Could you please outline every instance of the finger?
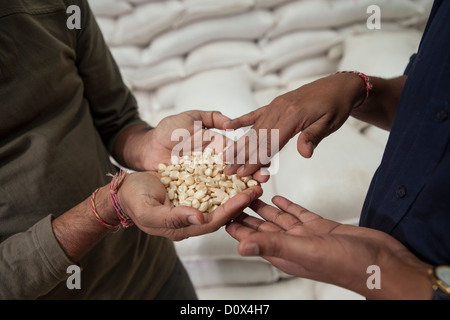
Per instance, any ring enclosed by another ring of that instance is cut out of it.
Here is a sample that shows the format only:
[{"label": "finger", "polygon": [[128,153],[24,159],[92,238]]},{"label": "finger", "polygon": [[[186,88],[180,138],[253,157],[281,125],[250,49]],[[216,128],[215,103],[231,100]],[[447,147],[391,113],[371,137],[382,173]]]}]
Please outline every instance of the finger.
[{"label": "finger", "polygon": [[[148,229],[164,229],[169,238],[175,240],[181,240],[189,237],[202,235],[214,232],[231,220],[238,216],[249,204],[262,194],[262,189],[258,190],[255,186],[243,191],[219,207],[211,213],[203,213],[196,209],[184,206],[179,206],[174,208],[166,214],[169,217],[164,224],[148,226]],[[160,216],[165,213],[161,212],[158,212]]]},{"label": "finger", "polygon": [[298,242],[302,241],[300,237],[295,237],[289,236],[284,233],[279,233],[259,232],[238,222],[234,222],[227,225],[226,230],[233,238],[239,241],[238,252],[243,256],[264,256],[269,257],[292,258],[299,253],[299,251],[296,244],[295,248],[292,248],[292,243]]},{"label": "finger", "polygon": [[[270,160],[279,150],[279,139],[272,141],[272,130],[251,128],[248,132],[239,139],[235,144],[234,149],[227,150],[227,159],[231,158],[232,165],[228,166],[230,171],[226,170],[227,174],[232,174],[236,173],[241,176],[246,176],[251,175],[260,170],[260,168],[270,165]],[[278,133],[275,133],[274,137],[278,138]]]},{"label": "finger", "polygon": [[251,112],[235,119],[233,119],[225,123],[226,130],[227,129],[236,129],[248,126],[253,125],[260,115],[264,112],[267,107],[268,106],[265,106]]},{"label": "finger", "polygon": [[239,222],[235,221],[232,222],[227,224],[225,228],[226,232],[232,237],[238,241],[242,241],[247,238],[254,233],[258,232],[257,231],[250,227],[244,225]]},{"label": "finger", "polygon": [[253,174],[261,168],[269,165],[272,158],[278,154],[278,153],[292,137],[293,128],[291,127],[296,123],[287,123],[281,122],[273,117],[268,117],[263,120],[263,123],[258,123],[258,128],[252,127],[245,137],[245,141],[243,136],[238,142],[239,148],[236,150],[235,161],[240,166],[234,167],[238,175],[245,176]]},{"label": "finger", "polygon": [[326,119],[323,117],[318,120],[303,130],[299,136],[297,142],[297,149],[300,154],[305,158],[311,158],[314,152],[314,150],[323,139],[324,138],[329,135],[327,128],[327,124]]},{"label": "finger", "polygon": [[242,230],[238,230],[239,234],[236,235],[241,238],[238,248],[238,252],[243,256],[275,257],[290,261],[305,261],[311,259],[314,255],[317,248],[312,242],[311,238],[307,237],[292,236],[285,233],[274,233],[252,232],[247,232],[247,236]]},{"label": "finger", "polygon": [[140,214],[137,221],[135,221],[140,227],[158,229],[179,229],[194,225],[200,225],[204,223],[204,219],[203,214],[198,210],[190,207],[178,206],[180,207],[175,207],[168,205],[153,205],[150,200],[149,204],[151,207],[151,212],[145,212]]},{"label": "finger", "polygon": [[276,225],[270,222],[242,213],[239,217],[234,220],[234,221],[238,222],[244,226],[254,229],[255,231],[266,232],[278,232],[283,231],[283,229]]},{"label": "finger", "polygon": [[322,217],[310,211],[299,205],[294,203],[287,199],[281,196],[275,196],[272,200],[273,203],[280,209],[293,215],[297,218],[303,223],[305,223],[309,222],[313,220],[322,219]]},{"label": "finger", "polygon": [[188,112],[195,120],[201,120],[204,127],[209,128],[215,128],[223,130],[225,130],[225,123],[226,123],[232,120],[218,111],[208,111],[193,110]]},{"label": "finger", "polygon": [[[257,150],[258,140],[257,131],[251,128],[243,135],[236,141],[233,142],[233,145],[230,145],[226,152],[225,156],[226,162],[230,164],[225,168],[225,173],[229,175],[237,173],[237,170],[243,165],[249,162],[253,164],[258,164],[258,155]],[[255,171],[261,166],[259,166],[253,171]],[[252,172],[246,175],[252,174]]]},{"label": "finger", "polygon": [[[242,165],[237,169],[236,173],[240,176],[243,177],[251,175],[253,175],[257,172],[259,172],[258,178],[259,177],[260,179],[264,179],[260,169],[261,168],[261,164],[244,164],[246,165]],[[267,178],[266,181],[268,180]]]},{"label": "finger", "polygon": [[207,147],[208,148],[214,151],[214,154],[219,154],[223,152],[229,142],[228,141],[227,137],[220,133],[212,130],[211,129],[207,129],[202,131],[203,134],[202,139],[202,147],[204,151]]},{"label": "finger", "polygon": [[236,173],[241,176],[247,176],[252,174],[256,172],[261,166],[259,161],[258,148],[258,140],[257,135],[255,130],[250,131],[252,132],[240,139],[244,139],[242,141],[238,141],[239,148],[236,153],[235,162],[236,164],[240,165]]},{"label": "finger", "polygon": [[261,196],[263,192],[261,187],[255,186],[250,188],[246,189],[230,199],[211,213],[205,215],[205,223],[210,224],[213,228],[217,228],[224,225],[231,220],[237,217],[247,207],[255,200]]},{"label": "finger", "polygon": [[[261,159],[259,159],[259,139],[260,141],[259,133],[261,129],[270,130],[266,128],[272,128],[273,124],[273,119],[261,119],[263,114],[265,113],[268,107],[266,106],[251,112],[239,118],[233,120],[228,124],[226,125],[228,129],[235,129],[248,126],[255,124],[257,120],[260,120],[258,124],[249,129],[244,135],[240,137],[238,141],[234,143],[234,148],[228,151],[226,155],[227,162],[232,163],[225,168],[225,173],[229,175],[237,173],[237,171],[243,164],[250,165],[245,169],[245,175],[250,175],[257,171],[265,163],[261,164]],[[270,146],[270,137],[265,145],[266,147]],[[240,175],[244,174],[241,169]]]},{"label": "finger", "polygon": [[216,153],[222,152],[223,149],[226,144],[226,137],[219,132],[217,132],[211,129],[204,129],[200,128],[193,131],[191,135],[182,136],[180,141],[177,143],[176,148],[172,148],[172,153],[181,157],[184,156],[190,156],[192,152],[198,152],[203,151],[207,148],[209,148]]},{"label": "finger", "polygon": [[289,230],[297,226],[302,224],[299,218],[289,213],[279,209],[267,204],[261,200],[257,199],[249,207],[261,216],[261,217],[279,227],[284,230]]},{"label": "finger", "polygon": [[270,178],[270,173],[269,175],[267,170],[266,170],[263,172],[264,169],[266,169],[265,167],[263,168],[261,168],[258,170],[252,175],[254,180],[258,181],[260,183],[266,183]]}]

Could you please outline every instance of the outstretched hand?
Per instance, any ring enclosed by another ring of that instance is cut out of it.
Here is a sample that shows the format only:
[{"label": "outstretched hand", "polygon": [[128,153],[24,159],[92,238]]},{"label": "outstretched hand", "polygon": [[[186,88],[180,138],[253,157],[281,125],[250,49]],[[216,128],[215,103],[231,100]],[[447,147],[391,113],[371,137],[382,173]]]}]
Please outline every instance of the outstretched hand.
[{"label": "outstretched hand", "polygon": [[[237,174],[244,176],[252,174],[265,165],[260,157],[261,152],[265,152],[268,157],[274,157],[273,150],[281,150],[291,138],[300,133],[297,143],[298,152],[305,158],[310,158],[320,141],[335,131],[346,121],[354,107],[362,102],[365,97],[365,90],[360,78],[352,74],[340,74],[326,77],[313,82],[276,98],[268,105],[225,123],[226,129],[237,129],[243,127],[252,126],[251,134],[256,133],[259,141],[261,132],[266,131],[267,147],[260,144],[256,147],[250,143],[252,138],[246,135],[241,138],[245,143],[237,142],[234,151],[234,162],[225,169],[226,174]],[[273,129],[278,130],[279,141],[271,141]],[[241,162],[237,159],[245,159],[245,164]],[[252,156],[257,159],[251,162]],[[274,143],[279,145],[274,149]],[[262,151],[262,147],[268,149]]]},{"label": "outstretched hand", "polygon": [[[261,256],[286,273],[297,276],[330,283],[352,290],[372,299],[416,299],[420,298],[429,299],[432,295],[431,284],[427,274],[428,265],[417,258],[397,240],[385,233],[371,229],[338,223],[324,218],[280,196],[273,197],[275,207],[269,205],[260,200],[255,201],[249,206],[265,220],[243,214],[227,226],[226,231],[239,242],[238,251],[242,256]],[[380,290],[370,290],[366,284],[368,277],[367,268],[372,265],[380,266],[382,286]]]}]

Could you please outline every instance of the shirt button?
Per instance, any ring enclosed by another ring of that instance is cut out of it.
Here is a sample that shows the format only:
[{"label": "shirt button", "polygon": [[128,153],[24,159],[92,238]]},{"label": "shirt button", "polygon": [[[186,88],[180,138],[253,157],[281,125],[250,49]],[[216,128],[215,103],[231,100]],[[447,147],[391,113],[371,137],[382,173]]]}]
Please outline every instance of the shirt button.
[{"label": "shirt button", "polygon": [[435,117],[438,122],[445,122],[448,118],[448,111],[444,109],[440,109],[442,110],[437,111]]},{"label": "shirt button", "polygon": [[407,193],[407,190],[405,186],[399,186],[396,191],[396,197],[399,199],[401,199],[405,197]]}]

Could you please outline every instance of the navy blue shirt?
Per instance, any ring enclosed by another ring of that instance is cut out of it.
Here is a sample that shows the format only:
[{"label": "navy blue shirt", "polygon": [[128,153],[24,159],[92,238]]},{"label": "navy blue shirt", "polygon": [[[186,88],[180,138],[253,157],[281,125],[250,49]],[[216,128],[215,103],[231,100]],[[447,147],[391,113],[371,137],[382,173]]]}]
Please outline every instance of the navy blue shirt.
[{"label": "navy blue shirt", "polygon": [[359,225],[381,230],[390,234],[400,241],[422,260],[435,265],[450,264],[450,1],[436,0],[434,5],[417,54],[412,58],[407,70],[408,78],[404,87],[394,122],[381,163],[372,181],[364,204]]}]

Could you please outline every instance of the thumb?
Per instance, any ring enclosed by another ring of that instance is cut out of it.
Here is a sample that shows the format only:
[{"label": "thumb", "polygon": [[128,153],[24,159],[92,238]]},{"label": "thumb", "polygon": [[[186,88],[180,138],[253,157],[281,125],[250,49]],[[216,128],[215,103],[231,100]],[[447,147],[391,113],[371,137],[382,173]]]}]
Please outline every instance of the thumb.
[{"label": "thumb", "polygon": [[155,225],[155,227],[163,227],[169,229],[178,229],[187,227],[191,225],[200,225],[205,223],[203,214],[199,211],[191,207],[187,207],[183,206],[168,208],[165,205],[165,209],[169,209],[169,212],[163,212],[167,210],[162,210],[159,215],[160,221],[160,225]]},{"label": "thumb", "polygon": [[248,206],[255,200],[261,196],[263,192],[262,188],[259,186],[255,186],[244,190],[228,200],[228,201],[218,207],[212,214],[208,214],[205,219],[206,223],[211,223],[216,226],[223,226],[229,221],[233,219],[240,214]]},{"label": "thumb", "polygon": [[322,119],[320,119],[302,131],[298,138],[297,143],[297,149],[300,154],[305,158],[311,158],[313,154],[315,149],[322,140],[324,138],[329,135],[327,128],[326,130],[326,125]]}]

